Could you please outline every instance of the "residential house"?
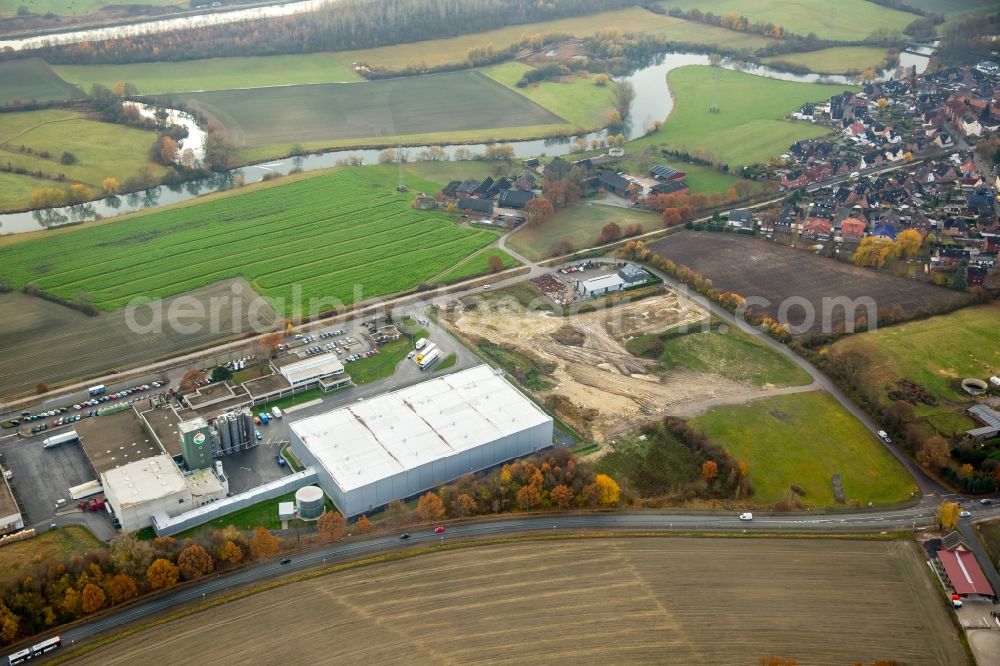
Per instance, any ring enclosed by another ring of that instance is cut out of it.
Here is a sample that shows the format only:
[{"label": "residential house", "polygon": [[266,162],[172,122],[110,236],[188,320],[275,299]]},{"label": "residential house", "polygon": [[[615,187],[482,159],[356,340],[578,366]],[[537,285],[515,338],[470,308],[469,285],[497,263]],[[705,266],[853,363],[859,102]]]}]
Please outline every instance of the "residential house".
[{"label": "residential house", "polygon": [[624,283],[626,288],[644,283],[650,278],[644,269],[634,264],[626,263],[623,267],[619,269],[617,273]]},{"label": "residential house", "polygon": [[754,221],[752,213],[748,210],[744,209],[729,210],[727,227],[738,229],[752,229],[754,225]]},{"label": "residential house", "polygon": [[833,227],[832,223],[828,219],[810,217],[803,223],[802,228],[801,235],[814,238],[820,240],[825,240],[830,237]]},{"label": "residential house", "polygon": [[841,222],[841,234],[844,239],[859,241],[864,235],[867,226],[864,220],[854,217],[848,217]]}]

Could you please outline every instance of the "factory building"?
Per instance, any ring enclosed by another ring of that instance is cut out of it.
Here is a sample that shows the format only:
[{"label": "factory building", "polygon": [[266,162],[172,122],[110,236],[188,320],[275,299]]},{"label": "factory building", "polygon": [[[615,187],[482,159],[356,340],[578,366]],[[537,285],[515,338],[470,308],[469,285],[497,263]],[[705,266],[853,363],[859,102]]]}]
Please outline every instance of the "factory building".
[{"label": "factory building", "polygon": [[480,471],[552,445],[553,419],[490,367],[481,365],[292,423],[290,429],[291,447],[298,459],[315,470],[321,488],[347,517],[370,512],[392,501],[413,496],[469,473]]},{"label": "factory building", "polygon": [[181,453],[187,468],[191,470],[206,468],[210,466],[212,461],[212,434],[207,422],[204,418],[199,417],[186,421],[180,422],[177,427],[181,445]]},{"label": "factory building", "polygon": [[107,501],[124,531],[133,531],[152,525],[152,515],[160,513],[173,516],[193,509],[192,493],[184,476],[177,467],[170,456],[163,454],[142,459],[109,469],[101,473],[101,481]]}]

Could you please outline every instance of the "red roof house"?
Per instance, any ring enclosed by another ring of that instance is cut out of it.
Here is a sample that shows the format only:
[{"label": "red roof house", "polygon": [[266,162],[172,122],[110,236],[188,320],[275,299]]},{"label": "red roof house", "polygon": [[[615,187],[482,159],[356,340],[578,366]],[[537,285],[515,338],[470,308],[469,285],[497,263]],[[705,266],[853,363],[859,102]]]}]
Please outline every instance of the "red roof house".
[{"label": "red roof house", "polygon": [[994,597],[994,592],[986,577],[972,552],[967,550],[943,550],[938,550],[938,557],[956,594],[964,597],[969,596]]}]

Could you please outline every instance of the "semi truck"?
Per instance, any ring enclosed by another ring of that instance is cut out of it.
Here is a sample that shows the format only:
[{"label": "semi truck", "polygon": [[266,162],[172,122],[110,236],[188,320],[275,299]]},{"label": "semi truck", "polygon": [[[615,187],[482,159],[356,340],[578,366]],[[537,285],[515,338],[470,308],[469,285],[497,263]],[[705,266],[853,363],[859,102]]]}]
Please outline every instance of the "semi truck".
[{"label": "semi truck", "polygon": [[43,448],[52,448],[65,443],[76,441],[80,438],[78,434],[75,430],[72,430],[47,438],[43,440]]},{"label": "semi truck", "polygon": [[416,359],[418,364],[425,358],[438,348],[435,343],[428,343],[422,350],[418,352]]},{"label": "semi truck", "polygon": [[423,357],[418,363],[421,370],[424,370],[438,360],[441,354],[440,349],[436,348],[422,356]]}]

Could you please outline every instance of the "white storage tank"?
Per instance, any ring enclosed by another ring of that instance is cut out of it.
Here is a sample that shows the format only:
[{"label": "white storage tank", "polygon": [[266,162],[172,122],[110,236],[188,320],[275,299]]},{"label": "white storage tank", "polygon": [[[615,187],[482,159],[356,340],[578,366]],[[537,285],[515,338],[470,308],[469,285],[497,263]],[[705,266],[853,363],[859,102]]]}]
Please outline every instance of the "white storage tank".
[{"label": "white storage tank", "polygon": [[325,501],[324,493],[322,489],[317,486],[309,485],[311,486],[305,486],[296,491],[295,496],[296,505],[299,518],[305,520],[314,520],[319,518],[323,514]]}]

